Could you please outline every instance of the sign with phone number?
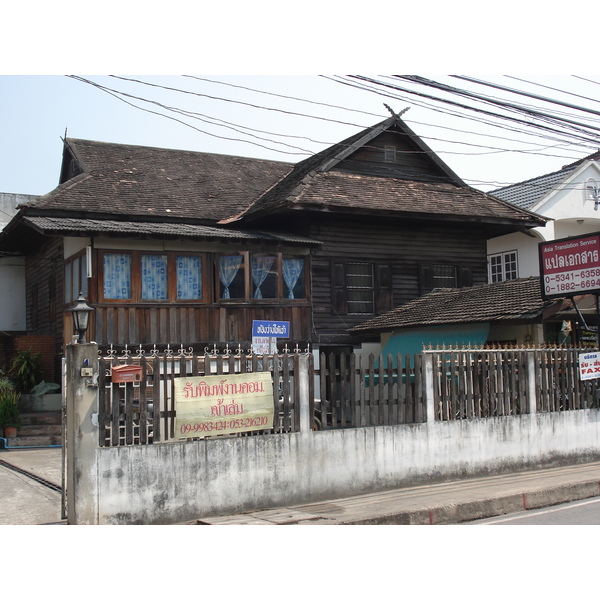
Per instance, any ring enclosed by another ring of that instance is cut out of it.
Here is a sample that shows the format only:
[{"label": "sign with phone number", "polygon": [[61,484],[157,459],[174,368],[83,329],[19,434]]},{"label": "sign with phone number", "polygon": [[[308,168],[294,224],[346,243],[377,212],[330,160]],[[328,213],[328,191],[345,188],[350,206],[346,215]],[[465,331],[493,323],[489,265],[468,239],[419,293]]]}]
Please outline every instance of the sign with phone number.
[{"label": "sign with phone number", "polygon": [[561,239],[539,244],[542,295],[544,298],[565,297],[583,293],[598,293],[600,289],[600,234]]},{"label": "sign with phone number", "polygon": [[270,372],[252,373],[228,375],[227,374],[202,377],[182,377],[175,380],[175,406],[176,410],[175,433],[178,438],[199,437],[244,432],[272,428],[274,416],[273,386]]}]

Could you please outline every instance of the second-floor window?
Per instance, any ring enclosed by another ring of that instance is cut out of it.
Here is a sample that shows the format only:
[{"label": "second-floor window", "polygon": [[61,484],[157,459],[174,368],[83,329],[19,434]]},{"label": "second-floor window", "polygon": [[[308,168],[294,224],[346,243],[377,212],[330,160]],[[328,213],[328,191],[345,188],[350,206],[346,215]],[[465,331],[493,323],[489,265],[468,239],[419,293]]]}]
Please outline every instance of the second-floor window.
[{"label": "second-floor window", "polygon": [[107,301],[129,301],[144,302],[167,301],[205,301],[204,255],[171,252],[155,253],[134,251],[110,252],[102,252],[100,260],[101,274],[100,299]]},{"label": "second-floor window", "polygon": [[515,251],[493,254],[488,257],[489,277],[489,283],[518,279],[518,270],[517,251]]},{"label": "second-floor window", "polygon": [[[115,302],[234,302],[238,301],[273,302],[303,300],[307,298],[306,258],[302,256],[285,255],[280,253],[266,254],[243,252],[232,254],[201,254],[173,252],[113,251],[102,251],[99,258],[99,301]],[[78,264],[74,262],[75,266],[68,273],[74,273]]]},{"label": "second-floor window", "polygon": [[244,252],[233,254],[222,254],[217,257],[217,272],[218,276],[217,299],[225,301],[230,300],[276,301],[303,300],[307,298],[305,268],[305,258],[300,256],[283,255],[278,253],[270,254],[254,254]]}]

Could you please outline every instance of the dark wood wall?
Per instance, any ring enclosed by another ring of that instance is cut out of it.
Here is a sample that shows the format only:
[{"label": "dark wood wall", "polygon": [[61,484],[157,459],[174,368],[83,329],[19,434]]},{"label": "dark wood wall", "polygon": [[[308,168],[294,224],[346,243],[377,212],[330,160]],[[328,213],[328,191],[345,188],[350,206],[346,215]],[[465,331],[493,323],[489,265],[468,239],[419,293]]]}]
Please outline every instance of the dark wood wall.
[{"label": "dark wood wall", "polygon": [[[182,306],[174,304],[148,305],[117,305],[96,304],[91,325],[92,339],[102,346],[111,345],[167,345],[202,346],[217,343],[246,344],[252,341],[252,320],[267,320],[290,321],[291,334],[290,341],[307,343],[310,339],[310,308],[308,304],[295,307],[254,307],[244,304]],[[65,326],[70,328],[70,323],[66,319]]]},{"label": "dark wood wall", "polygon": [[[422,285],[422,267],[433,264],[454,265],[459,271],[459,285],[486,284],[486,239],[482,232],[474,228],[453,224],[432,224],[425,221],[372,223],[362,220],[335,218],[324,215],[314,219],[310,226],[310,237],[324,241],[323,246],[313,253],[312,293],[314,312],[315,341],[333,344],[358,343],[362,338],[351,336],[346,332],[348,328],[367,320],[375,315],[340,314],[336,309],[334,296],[335,286],[332,280],[332,264],[363,261],[389,266],[391,278],[391,306],[386,306],[386,300],[376,308],[378,313],[401,305],[420,296],[427,291]],[[460,281],[460,276],[466,270],[471,276]]]},{"label": "dark wood wall", "polygon": [[[406,134],[391,130],[382,134],[333,167],[332,170],[370,176],[393,177],[407,180],[441,182],[449,181],[448,176],[433,162],[431,158],[418,147]],[[395,157],[393,161],[386,161],[385,147],[395,148]]]},{"label": "dark wood wall", "polygon": [[[52,370],[49,366],[44,369],[46,380],[60,382],[60,361],[63,351],[63,251],[62,238],[41,238],[36,238],[32,244],[35,249],[28,255],[26,263],[26,289],[27,301],[26,319],[27,325],[26,336],[19,336],[19,344],[22,349],[32,348],[32,351],[44,354],[42,361],[45,365],[53,363]],[[47,355],[50,339],[54,340],[55,357],[50,362]]]}]

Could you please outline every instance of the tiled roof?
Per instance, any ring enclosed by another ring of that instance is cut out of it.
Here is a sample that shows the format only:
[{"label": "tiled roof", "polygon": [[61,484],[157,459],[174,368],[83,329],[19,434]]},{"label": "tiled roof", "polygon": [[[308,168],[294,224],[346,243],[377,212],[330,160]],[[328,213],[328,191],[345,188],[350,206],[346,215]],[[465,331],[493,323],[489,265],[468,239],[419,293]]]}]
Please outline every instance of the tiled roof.
[{"label": "tiled roof", "polygon": [[588,156],[575,162],[565,166],[560,170],[521,182],[504,187],[490,192],[493,195],[518,207],[525,209],[530,209],[541,200],[580,167],[583,162],[600,158],[600,152],[596,152]]},{"label": "tiled roof", "polygon": [[336,161],[394,124],[414,140],[426,153],[427,147],[400,119],[390,118],[351,137],[299,163],[284,177],[237,217],[243,219],[251,219],[286,209],[324,210],[330,208],[349,211],[379,211],[404,216],[408,213],[436,216],[458,216],[495,221],[509,220],[513,223],[542,225],[546,221],[539,216],[522,210],[466,185],[433,153],[429,155],[445,175],[436,183],[407,179],[361,175],[338,172],[334,171]]},{"label": "tiled roof", "polygon": [[37,209],[46,209],[118,215],[131,215],[153,217],[176,217],[214,222],[236,213],[247,206],[291,169],[293,165],[281,162],[215,154],[72,139],[67,139],[67,143],[84,169],[83,173],[69,180],[32,204]]},{"label": "tiled roof", "polygon": [[386,331],[402,328],[435,325],[465,323],[530,320],[539,317],[544,309],[560,301],[546,301],[541,298],[540,277],[526,278],[466,288],[450,289],[437,289],[417,299],[354,327],[349,330],[355,332],[367,332]]},{"label": "tiled roof", "polygon": [[253,231],[252,232],[184,223],[162,222],[141,222],[101,219],[89,219],[37,216],[25,216],[22,220],[40,232],[68,235],[76,232],[81,235],[98,234],[123,234],[156,235],[163,237],[179,237],[205,239],[210,238],[222,240],[271,241],[308,245],[319,244],[319,242],[300,236],[289,234],[268,233]]},{"label": "tiled roof", "polygon": [[536,219],[531,213],[518,211],[512,206],[473,188],[457,186],[450,183],[438,183],[411,181],[336,172],[319,172],[308,178],[298,190],[296,195],[290,196],[288,203],[289,207],[301,206],[319,209],[379,212],[402,214],[442,215],[450,217],[491,220],[521,220],[528,223]]}]

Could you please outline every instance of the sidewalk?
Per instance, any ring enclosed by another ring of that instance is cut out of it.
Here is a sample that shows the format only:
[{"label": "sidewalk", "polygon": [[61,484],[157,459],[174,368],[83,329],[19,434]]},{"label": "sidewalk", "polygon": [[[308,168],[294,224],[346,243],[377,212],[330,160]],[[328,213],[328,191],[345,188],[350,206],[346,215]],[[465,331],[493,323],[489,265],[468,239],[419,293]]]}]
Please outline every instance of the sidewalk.
[{"label": "sidewalk", "polygon": [[0,450],[0,525],[22,525],[65,524],[61,517],[62,457],[62,448],[20,449]]},{"label": "sidewalk", "polygon": [[332,525],[357,524],[369,525],[416,524],[454,524],[471,520],[527,510],[600,495],[600,462],[531,471],[400,489],[321,502],[212,518],[205,518],[188,524],[227,525]]}]

